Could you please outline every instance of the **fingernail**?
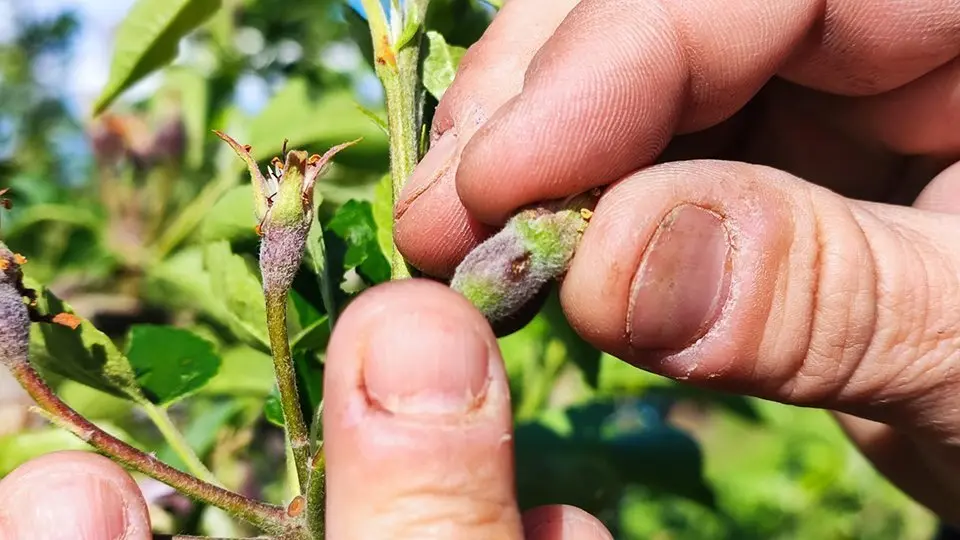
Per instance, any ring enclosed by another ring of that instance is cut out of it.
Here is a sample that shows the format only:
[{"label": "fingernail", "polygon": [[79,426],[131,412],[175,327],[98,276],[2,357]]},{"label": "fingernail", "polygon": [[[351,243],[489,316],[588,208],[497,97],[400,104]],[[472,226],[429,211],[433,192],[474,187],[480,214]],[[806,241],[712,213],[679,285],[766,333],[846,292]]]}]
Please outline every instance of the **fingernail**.
[{"label": "fingernail", "polygon": [[714,322],[728,295],[730,266],[730,247],[728,234],[719,215],[694,205],[683,205],[673,210],[659,226],[645,253],[633,282],[629,327],[631,344],[634,348],[648,350],[677,350],[687,347],[705,334]]},{"label": "fingernail", "polygon": [[454,171],[454,163],[458,146],[458,137],[454,130],[450,129],[441,136],[431,147],[417,166],[411,176],[405,184],[398,201],[396,212],[399,218],[415,200],[443,178]]},{"label": "fingernail", "polygon": [[81,540],[118,540],[125,537],[129,529],[125,502],[117,487],[110,483],[87,475],[70,474],[55,476],[45,479],[43,487],[33,486],[16,499],[16,512],[7,516],[16,531],[12,538],[52,539],[67,538]]},{"label": "fingernail", "polygon": [[488,383],[490,357],[487,344],[471,323],[449,314],[432,311],[414,311],[401,317],[394,313],[386,320],[380,321],[370,336],[364,363],[363,380],[370,401],[384,410],[400,415],[452,415],[465,413],[482,405]]}]

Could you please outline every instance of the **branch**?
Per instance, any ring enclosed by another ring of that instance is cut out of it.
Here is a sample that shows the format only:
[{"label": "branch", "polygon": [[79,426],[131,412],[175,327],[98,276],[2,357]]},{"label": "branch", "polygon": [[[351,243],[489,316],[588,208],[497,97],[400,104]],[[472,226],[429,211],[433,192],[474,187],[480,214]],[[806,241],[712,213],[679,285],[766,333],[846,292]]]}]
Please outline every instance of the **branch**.
[{"label": "branch", "polygon": [[291,528],[284,508],[249,499],[241,495],[207,483],[176,469],[108,434],[65,404],[48,386],[32,366],[26,362],[12,362],[9,366],[13,376],[51,420],[112,459],[130,468],[166,484],[194,499],[219,508],[271,534],[283,534]]}]

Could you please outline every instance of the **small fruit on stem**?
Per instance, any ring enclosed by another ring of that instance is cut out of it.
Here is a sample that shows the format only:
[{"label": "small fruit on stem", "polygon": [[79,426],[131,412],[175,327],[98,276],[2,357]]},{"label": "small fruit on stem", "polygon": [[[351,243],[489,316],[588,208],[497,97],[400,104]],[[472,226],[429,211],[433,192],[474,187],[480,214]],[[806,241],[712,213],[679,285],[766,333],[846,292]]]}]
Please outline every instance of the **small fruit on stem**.
[{"label": "small fruit on stem", "polygon": [[537,296],[551,280],[561,277],[567,270],[588,223],[599,195],[598,189],[563,200],[541,204],[520,211],[509,220],[502,230],[478,246],[466,256],[456,270],[450,286],[465,296],[493,324],[512,316]]},{"label": "small fruit on stem", "polygon": [[302,261],[308,234],[314,218],[314,187],[317,180],[325,171],[329,162],[338,152],[357,143],[359,139],[333,147],[322,156],[299,150],[285,151],[282,163],[279,157],[274,159],[274,167],[268,170],[269,174],[264,177],[251,153],[250,145],[241,145],[229,136],[219,131],[214,132],[230,145],[248,166],[254,190],[255,214],[258,221],[257,231],[263,238],[261,245],[260,264],[265,292],[286,292],[290,287]]}]

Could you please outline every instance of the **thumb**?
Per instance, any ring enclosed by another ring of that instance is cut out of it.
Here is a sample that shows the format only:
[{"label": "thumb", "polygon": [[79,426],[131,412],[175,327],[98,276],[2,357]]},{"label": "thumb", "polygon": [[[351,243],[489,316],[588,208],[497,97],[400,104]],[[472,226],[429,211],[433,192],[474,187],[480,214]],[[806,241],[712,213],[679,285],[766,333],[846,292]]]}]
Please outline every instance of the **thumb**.
[{"label": "thumb", "polygon": [[957,391],[960,333],[960,216],[850,200],[776,170],[754,165],[714,161],[669,163],[647,169],[612,186],[601,200],[562,288],[562,301],[573,326],[593,344],[641,367],[698,384],[790,403],[842,411],[943,440],[960,440],[960,411],[953,403]]},{"label": "thumb", "polygon": [[324,427],[328,478],[327,533],[331,540],[387,538],[427,540],[444,538],[520,540],[523,536],[522,521],[515,497],[509,387],[493,334],[481,315],[457,294],[437,283],[409,279],[368,290],[346,309],[332,337],[326,362]]}]

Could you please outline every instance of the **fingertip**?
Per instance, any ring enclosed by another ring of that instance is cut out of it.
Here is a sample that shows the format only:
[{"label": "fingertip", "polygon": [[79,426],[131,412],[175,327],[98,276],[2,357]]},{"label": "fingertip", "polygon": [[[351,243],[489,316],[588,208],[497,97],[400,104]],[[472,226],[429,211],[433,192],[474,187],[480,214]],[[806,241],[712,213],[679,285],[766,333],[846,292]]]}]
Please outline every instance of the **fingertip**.
[{"label": "fingertip", "polygon": [[383,284],[364,293],[345,310],[331,340],[326,363],[324,428],[328,473],[328,532],[332,538],[364,538],[389,528],[396,538],[519,538],[519,519],[512,483],[512,456],[509,387],[492,330],[478,311],[459,294],[438,283],[411,279]]},{"label": "fingertip", "polygon": [[64,451],[45,455],[23,464],[0,482],[0,538],[59,538],[68,535],[73,538],[143,540],[151,539],[151,529],[146,504],[136,483],[126,471],[105,457],[88,452]]},{"label": "fingertip", "polygon": [[565,505],[550,505],[532,509],[524,513],[523,518],[524,529],[527,540],[613,540],[613,537],[600,520],[586,512],[576,507]]}]

